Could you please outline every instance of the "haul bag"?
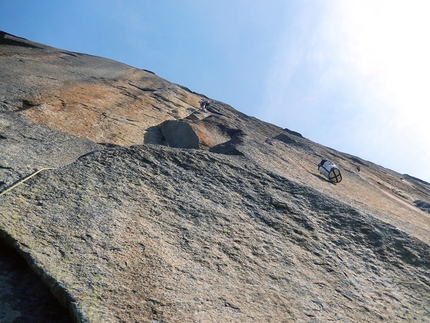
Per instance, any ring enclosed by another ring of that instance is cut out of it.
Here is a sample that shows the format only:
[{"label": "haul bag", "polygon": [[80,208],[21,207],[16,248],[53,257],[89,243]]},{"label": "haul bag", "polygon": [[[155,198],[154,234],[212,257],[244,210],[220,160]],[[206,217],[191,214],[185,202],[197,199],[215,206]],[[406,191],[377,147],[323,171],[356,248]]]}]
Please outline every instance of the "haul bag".
[{"label": "haul bag", "polygon": [[342,177],[340,171],[336,165],[332,162],[328,160],[322,160],[318,165],[318,169],[320,173],[324,175],[330,182],[335,183],[339,183],[342,181]]}]

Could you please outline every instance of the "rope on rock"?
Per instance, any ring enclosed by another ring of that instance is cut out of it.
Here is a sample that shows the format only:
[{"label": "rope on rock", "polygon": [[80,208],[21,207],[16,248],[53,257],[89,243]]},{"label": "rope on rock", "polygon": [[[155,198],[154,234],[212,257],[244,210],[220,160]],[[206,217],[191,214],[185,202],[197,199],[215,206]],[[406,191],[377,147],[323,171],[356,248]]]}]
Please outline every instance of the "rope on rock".
[{"label": "rope on rock", "polygon": [[1,196],[15,188],[29,179],[41,172],[45,170],[50,170],[55,168],[42,168],[30,175],[25,178],[17,183],[13,185],[4,191],[0,193],[0,197]]}]

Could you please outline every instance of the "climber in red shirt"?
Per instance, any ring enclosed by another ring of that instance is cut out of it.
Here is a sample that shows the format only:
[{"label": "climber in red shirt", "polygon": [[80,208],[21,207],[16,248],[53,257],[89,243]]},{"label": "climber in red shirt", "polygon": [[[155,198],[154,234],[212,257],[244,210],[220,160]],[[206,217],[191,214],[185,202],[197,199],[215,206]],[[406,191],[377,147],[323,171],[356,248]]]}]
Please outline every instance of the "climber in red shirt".
[{"label": "climber in red shirt", "polygon": [[201,99],[200,104],[201,111],[208,112],[207,107],[210,103],[210,102],[206,100],[202,100]]}]

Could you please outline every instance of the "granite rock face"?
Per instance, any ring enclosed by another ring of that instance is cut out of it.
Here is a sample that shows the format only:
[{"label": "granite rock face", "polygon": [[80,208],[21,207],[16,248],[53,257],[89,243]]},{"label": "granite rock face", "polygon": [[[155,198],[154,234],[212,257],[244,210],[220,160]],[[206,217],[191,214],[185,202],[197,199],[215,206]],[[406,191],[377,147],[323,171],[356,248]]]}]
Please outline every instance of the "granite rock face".
[{"label": "granite rock face", "polygon": [[[312,142],[296,132],[269,124],[243,114],[226,104],[212,99],[208,114],[198,110],[198,103],[204,96],[162,79],[154,74],[102,58],[67,52],[1,33],[0,50],[0,105],[0,192],[21,183],[0,196],[0,238],[17,251],[76,322],[350,322],[426,322],[430,316],[430,216],[426,209],[430,201],[430,184],[408,175],[402,175],[378,165]],[[0,306],[12,321],[22,319],[41,321],[66,320],[60,307],[54,301],[51,308],[59,307],[59,314],[47,318],[41,313],[29,314],[19,308],[18,298],[0,294]],[[344,180],[334,186],[318,173],[316,165],[323,158],[331,159],[340,167]],[[6,265],[0,277],[19,277],[21,273]],[[0,282],[9,292],[17,288],[5,278]],[[11,257],[0,254],[0,263],[11,264]],[[25,178],[41,168],[50,168],[22,182]],[[32,288],[35,299],[42,288]]]},{"label": "granite rock face", "polygon": [[1,243],[0,248],[0,316],[1,322],[51,322],[72,323],[71,317],[66,308],[62,307],[49,290],[40,279],[28,266],[22,257],[12,248]]}]

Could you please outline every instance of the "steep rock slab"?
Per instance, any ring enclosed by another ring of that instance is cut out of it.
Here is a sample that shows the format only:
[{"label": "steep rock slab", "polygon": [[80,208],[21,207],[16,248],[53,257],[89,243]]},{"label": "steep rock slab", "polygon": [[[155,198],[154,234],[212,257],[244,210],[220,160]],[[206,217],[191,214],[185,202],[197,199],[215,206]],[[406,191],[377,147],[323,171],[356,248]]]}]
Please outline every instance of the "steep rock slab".
[{"label": "steep rock slab", "polygon": [[148,128],[155,126],[166,120],[174,120],[184,118],[195,111],[198,104],[198,96],[178,86],[165,81],[151,73],[135,69],[114,80],[98,79],[91,82],[84,82],[68,84],[59,89],[39,93],[35,96],[27,99],[25,104],[20,113],[33,121],[70,134],[96,142],[123,145],[143,144],[145,133]]},{"label": "steep rock slab", "polygon": [[8,112],[0,112],[0,193],[18,181],[35,172],[43,168],[54,168],[63,166],[73,162],[80,156],[92,151],[104,149],[104,147],[84,139],[62,133],[28,121],[27,119],[17,114]]},{"label": "steep rock slab", "polygon": [[100,57],[65,51],[29,41],[6,33],[1,32],[0,37],[0,104],[0,111],[18,112],[30,120],[54,129],[95,142],[122,145],[142,144],[146,130],[167,120],[182,119],[197,110],[201,96],[184,87],[167,82],[153,73]]},{"label": "steep rock slab", "polygon": [[[348,204],[352,205],[366,213],[370,213],[382,220],[429,244],[430,244],[430,216],[415,205],[416,199],[430,200],[430,185],[414,183],[405,176],[367,161],[360,160],[356,157],[336,151],[305,139],[295,138],[286,141],[284,137],[282,141],[275,139],[266,140],[266,145],[255,143],[237,145],[236,149],[262,167],[303,185],[317,190],[322,194],[329,196]],[[345,180],[340,185],[334,185],[328,182],[326,178],[319,174],[316,166],[319,161],[326,158],[334,160],[341,170]]]},{"label": "steep rock slab", "polygon": [[32,121],[62,132],[98,143],[121,145],[126,146],[145,143],[166,143],[155,129],[169,120],[179,120],[189,123],[199,139],[199,148],[207,149],[232,139],[232,131],[243,133],[253,139],[261,142],[282,132],[280,128],[245,115],[225,104],[211,99],[210,113],[198,114],[199,100],[206,97],[197,94],[184,87],[166,81],[151,72],[131,67],[111,60],[84,54],[64,51],[30,41],[2,32],[0,47],[0,73],[2,77],[0,85],[0,111],[11,111],[19,113]]},{"label": "steep rock slab", "polygon": [[[307,321],[313,318],[373,322],[379,313],[390,320],[421,320],[429,313],[413,304],[410,295],[416,290],[419,303],[428,309],[428,276],[421,268],[427,268],[429,234],[429,217],[425,207],[429,203],[430,189],[427,183],[309,141],[296,132],[274,126],[245,115],[218,101],[211,102],[210,113],[195,112],[200,96],[186,89],[163,80],[151,73],[98,57],[59,50],[0,32],[0,111],[10,112],[0,125],[0,143],[5,143],[9,164],[2,169],[9,183],[38,168],[38,164],[57,166],[72,163],[79,155],[102,148],[94,143],[78,140],[64,132],[107,144],[168,143],[160,130],[164,124],[189,124],[190,135],[198,138],[198,148],[236,157],[227,157],[203,152],[148,148],[151,167],[139,165],[130,172],[121,169],[142,156],[135,149],[103,152],[88,156],[69,166],[37,176],[1,198],[4,237],[16,245],[59,297],[75,310],[75,317],[105,320],[114,317],[156,317],[157,321],[169,316],[164,313],[168,308],[174,320],[193,317],[190,308],[202,311],[194,316],[212,321],[280,319]],[[330,184],[314,169],[321,158],[332,158],[341,168],[346,179],[338,186]],[[104,273],[116,276],[119,270],[106,269],[106,262],[122,267],[124,283],[120,287],[105,283]],[[151,243],[132,247],[142,237],[134,229],[137,224],[152,229],[156,236],[144,240]],[[88,263],[76,264],[68,258],[70,245],[80,253],[90,255]],[[320,274],[321,267],[337,276],[348,275],[346,294],[338,285],[340,281]],[[161,172],[156,179],[167,180],[163,185],[152,177],[151,189],[142,184],[149,169]],[[317,283],[323,290],[325,304],[314,293],[311,275],[328,280]],[[92,239],[91,230],[118,233],[122,238]],[[285,237],[294,245],[299,241],[317,252],[310,256],[290,244],[282,244]],[[393,297],[406,306],[399,311],[384,297]],[[110,229],[115,218],[133,229]],[[188,286],[193,286],[199,295],[213,295],[199,300],[192,298]],[[124,292],[117,308],[112,300],[122,287],[131,293]],[[193,234],[175,234],[178,221]],[[18,113],[47,126],[62,131],[56,132],[22,118]],[[157,258],[142,256],[142,245],[154,255],[162,254]],[[146,285],[142,283],[142,268],[149,268],[148,280]],[[115,249],[131,269],[115,260]],[[336,297],[353,299],[353,307],[339,301]],[[292,272],[286,273],[285,259],[291,259]],[[133,280],[137,281],[139,298],[133,296]],[[168,135],[173,138],[181,132],[173,126]],[[98,300],[110,308],[103,317],[103,305],[98,309]],[[391,264],[403,269],[404,273],[391,272]],[[323,239],[315,244],[309,242],[314,234]],[[218,284],[236,292],[230,297]],[[20,162],[20,157],[29,155],[30,164]],[[62,279],[69,267],[74,268],[70,277]],[[162,218],[152,217],[158,205]],[[170,277],[182,278],[167,287]],[[407,288],[409,274],[417,279]],[[106,242],[116,246],[105,253]],[[190,217],[195,220],[190,228],[185,225]],[[200,213],[204,222],[216,225],[199,225]],[[87,247],[75,247],[76,238]],[[45,193],[44,187],[60,188]],[[56,234],[48,232],[59,223]],[[299,276],[309,283],[303,288]],[[108,285],[107,296],[99,296]],[[122,187],[133,187],[132,192],[124,191]],[[148,290],[156,296],[146,299]],[[124,237],[131,231],[132,242]],[[45,233],[48,221],[54,222]],[[78,234],[70,237],[69,228]],[[311,259],[303,268],[303,259]],[[386,276],[374,280],[374,274]],[[55,153],[49,152],[52,142]],[[22,151],[15,155],[16,146]],[[369,312],[363,316],[359,309]]]},{"label": "steep rock slab", "polygon": [[[430,215],[420,207],[424,202],[417,203],[417,201],[428,201],[430,197],[430,185],[425,183],[411,180],[409,176],[402,175],[385,168],[344,153],[339,152],[296,135],[291,135],[288,130],[272,138],[268,138],[264,143],[251,140],[245,135],[239,135],[226,143],[211,147],[210,151],[224,154],[245,156],[254,163],[266,170],[277,174],[301,185],[312,188],[327,196],[354,206],[366,213],[370,213],[382,220],[429,244],[430,244]],[[318,162],[326,158],[336,161],[341,170],[345,180],[340,185],[332,185],[325,177],[318,173],[317,166]]]},{"label": "steep rock slab", "polygon": [[1,230],[3,237],[12,241],[59,298],[72,309],[78,321],[87,322],[144,321],[188,322],[201,321],[219,322],[306,321],[312,320],[329,321],[372,322],[379,320],[424,322],[430,314],[429,251],[428,245],[354,207],[260,167],[246,157],[221,155],[199,150],[188,150],[151,146],[141,146],[129,148],[108,149],[90,154],[63,168],[47,172],[3,196],[0,204]]},{"label": "steep rock slab", "polygon": [[80,82],[92,82],[105,79],[111,80],[135,69],[119,62],[90,55],[66,51],[40,44],[0,31],[0,80],[0,111],[12,111],[22,107],[23,101],[36,95],[42,91],[62,89],[65,84]]}]

